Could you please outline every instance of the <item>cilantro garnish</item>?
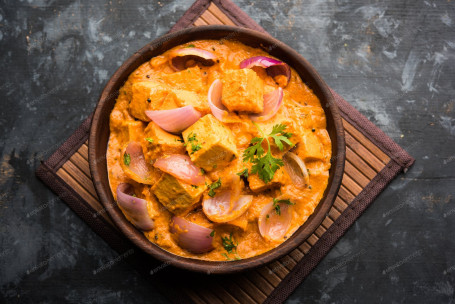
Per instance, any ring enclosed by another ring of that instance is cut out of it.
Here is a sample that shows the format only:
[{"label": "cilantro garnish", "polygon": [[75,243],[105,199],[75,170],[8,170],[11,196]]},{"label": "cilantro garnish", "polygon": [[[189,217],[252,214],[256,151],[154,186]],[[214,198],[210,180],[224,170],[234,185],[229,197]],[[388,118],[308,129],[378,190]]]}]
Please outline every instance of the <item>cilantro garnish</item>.
[{"label": "cilantro garnish", "polygon": [[145,138],[145,140],[151,143],[155,142],[154,141],[152,138],[148,137],[149,138]]},{"label": "cilantro garnish", "polygon": [[229,254],[232,253],[233,249],[235,252],[238,244],[239,243],[235,243],[233,237],[233,233],[231,232],[229,236],[230,237],[221,237],[222,241],[222,244],[224,248]]},{"label": "cilantro garnish", "polygon": [[248,170],[246,167],[245,169],[237,173],[235,173],[239,176],[245,176],[243,177],[248,178]]},{"label": "cilantro garnish", "polygon": [[273,201],[273,206],[275,210],[276,214],[281,215],[281,209],[279,204],[282,203],[289,205],[295,205],[295,203],[293,203],[288,199],[278,199],[274,198]]},{"label": "cilantro garnish", "polygon": [[196,46],[193,44],[189,44],[189,45],[185,47],[187,48],[193,48]]},{"label": "cilantro garnish", "polygon": [[212,230],[212,232],[210,234],[211,237],[214,237],[215,233],[215,230]]},{"label": "cilantro garnish", "polygon": [[220,177],[217,181],[212,183],[213,184],[207,185],[210,190],[209,190],[208,194],[210,197],[214,197],[216,193],[215,192],[214,190],[220,187],[221,187],[221,180]]},{"label": "cilantro garnish", "polygon": [[128,166],[130,165],[131,159],[130,154],[126,153],[124,153],[124,159],[123,157],[124,164]]},{"label": "cilantro garnish", "polygon": [[[243,154],[243,160],[244,162],[248,161],[253,163],[250,174],[255,174],[257,173],[260,179],[267,183],[271,181],[276,171],[284,165],[282,159],[273,157],[271,150],[269,138],[272,138],[277,146],[282,152],[284,148],[283,142],[291,146],[295,146],[289,139],[293,134],[283,131],[288,127],[283,124],[274,125],[271,134],[265,135],[261,129],[255,124],[259,131],[262,133],[263,137],[256,137],[251,140],[252,146],[248,147]],[[267,142],[268,149],[267,153],[263,150],[262,144],[264,140]]]},{"label": "cilantro garnish", "polygon": [[191,132],[188,136],[187,141],[188,139],[188,143],[185,143],[184,146],[187,146],[189,142],[190,145],[191,143],[191,148],[192,152],[189,154],[194,154],[195,152],[200,150],[202,147],[198,142],[196,135],[196,134]]}]

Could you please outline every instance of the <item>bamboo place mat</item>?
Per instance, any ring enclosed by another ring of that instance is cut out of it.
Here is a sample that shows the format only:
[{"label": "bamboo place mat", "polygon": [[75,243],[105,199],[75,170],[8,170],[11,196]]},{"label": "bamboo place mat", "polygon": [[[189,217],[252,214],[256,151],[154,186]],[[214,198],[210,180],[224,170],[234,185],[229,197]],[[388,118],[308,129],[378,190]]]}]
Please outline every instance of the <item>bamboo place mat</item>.
[{"label": "bamboo place mat", "polygon": [[[411,166],[414,159],[336,93],[332,91],[342,114],[346,137],[346,159],[345,172],[340,190],[333,206],[325,219],[312,236],[288,255],[278,260],[250,271],[238,274],[220,276],[191,273],[174,268],[155,260],[136,247],[120,233],[99,201],[91,179],[88,160],[88,140],[91,117],[87,119],[65,143],[47,160],[38,168],[37,175],[76,213],[120,255],[116,260],[125,260],[132,264],[138,271],[146,275],[159,290],[174,302],[215,303],[282,303],[308,275],[377,196],[397,174]],[[262,28],[229,0],[197,0],[170,31],[182,29],[187,27],[211,24],[222,24],[246,27],[265,32]],[[99,271],[109,268],[113,263],[109,263],[94,271],[94,276]]]}]

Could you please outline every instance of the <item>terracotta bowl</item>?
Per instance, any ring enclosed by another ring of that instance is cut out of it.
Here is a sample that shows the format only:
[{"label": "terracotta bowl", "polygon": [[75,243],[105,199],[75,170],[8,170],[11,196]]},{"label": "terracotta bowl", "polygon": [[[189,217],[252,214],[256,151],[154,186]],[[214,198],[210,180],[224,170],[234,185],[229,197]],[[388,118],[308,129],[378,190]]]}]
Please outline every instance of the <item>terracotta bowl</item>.
[{"label": "terracotta bowl", "polygon": [[[168,34],[161,37],[148,44],[134,54],[114,73],[101,94],[92,122],[89,141],[89,160],[91,173],[98,196],[113,221],[124,234],[136,245],[153,257],[177,267],[198,272],[208,272],[214,274],[222,274],[243,271],[268,263],[285,255],[293,250],[312,234],[324,219],[332,206],[341,183],[344,168],[345,156],[345,146],[344,131],[340,114],[334,99],[329,89],[313,67],[300,55],[290,47],[266,34],[247,29],[228,26],[200,26]],[[175,46],[198,39],[236,40],[250,46],[262,48],[270,54],[284,61],[295,69],[303,80],[314,92],[320,100],[325,112],[327,120],[327,129],[332,142],[332,164],[327,188],[322,199],[312,215],[289,239],[276,248],[258,256],[237,261],[224,262],[206,261],[181,257],[164,250],[152,243],[124,217],[113,198],[108,180],[107,165],[105,158],[109,136],[109,116],[114,106],[119,90],[131,73],[143,63]]]}]

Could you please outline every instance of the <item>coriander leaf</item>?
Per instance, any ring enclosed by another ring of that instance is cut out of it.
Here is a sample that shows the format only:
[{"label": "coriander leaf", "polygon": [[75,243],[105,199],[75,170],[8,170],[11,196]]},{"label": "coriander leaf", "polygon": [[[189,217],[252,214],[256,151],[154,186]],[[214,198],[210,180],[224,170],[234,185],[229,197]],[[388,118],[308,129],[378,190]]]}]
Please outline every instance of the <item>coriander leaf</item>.
[{"label": "coriander leaf", "polygon": [[229,254],[232,253],[233,250],[236,251],[238,243],[235,243],[233,239],[233,233],[231,232],[228,239],[228,237],[221,237],[222,241],[222,244],[224,248]]},{"label": "coriander leaf", "polygon": [[240,176],[245,176],[243,177],[248,178],[248,169],[246,168],[240,172],[236,173],[236,174]]},{"label": "coriander leaf", "polygon": [[[258,174],[259,178],[266,183],[270,182],[272,180],[275,173],[278,169],[284,165],[282,159],[276,158],[271,154],[271,150],[269,136],[273,139],[278,148],[283,151],[284,147],[283,142],[291,146],[295,146],[289,139],[293,134],[284,132],[287,127],[285,124],[278,124],[273,126],[270,134],[264,136],[264,132],[260,129],[258,125],[253,122],[263,136],[264,137],[256,137],[251,140],[251,146],[244,150],[243,155],[243,162],[249,162],[253,163],[250,174]],[[268,150],[266,154],[262,146],[264,139],[267,143]]]},{"label": "coriander leaf", "polygon": [[131,159],[130,154],[126,153],[124,153],[124,158],[123,160],[125,165],[129,166],[131,161]]},{"label": "coriander leaf", "polygon": [[220,177],[217,181],[207,186],[211,190],[209,190],[208,194],[210,197],[214,197],[215,195],[216,194],[214,190],[220,187],[221,187],[221,181]]},{"label": "coriander leaf", "polygon": [[155,142],[154,141],[153,139],[148,137],[149,138],[145,138],[145,140],[151,143]]},{"label": "coriander leaf", "polygon": [[215,233],[215,230],[212,230],[212,232],[210,234],[211,237],[214,237]]},{"label": "coriander leaf", "polygon": [[275,210],[276,214],[281,215],[281,209],[280,204],[295,205],[295,203],[293,203],[288,199],[280,199],[274,198],[273,201],[273,206]]},{"label": "coriander leaf", "polygon": [[187,48],[195,48],[195,45],[193,44],[189,44],[189,45],[185,47]]}]

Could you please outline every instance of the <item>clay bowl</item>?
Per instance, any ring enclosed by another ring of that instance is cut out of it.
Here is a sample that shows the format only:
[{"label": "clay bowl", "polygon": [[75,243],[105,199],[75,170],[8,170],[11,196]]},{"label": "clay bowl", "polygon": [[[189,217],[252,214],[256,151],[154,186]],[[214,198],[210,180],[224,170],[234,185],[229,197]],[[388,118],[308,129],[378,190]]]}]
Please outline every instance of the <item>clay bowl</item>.
[{"label": "clay bowl", "polygon": [[[116,71],[107,84],[102,93],[95,111],[92,122],[89,141],[89,160],[91,173],[98,196],[112,220],[118,227],[132,242],[154,258],[186,270],[216,274],[223,274],[244,271],[268,263],[289,253],[311,235],[321,223],[332,206],[341,183],[344,168],[345,156],[345,146],[344,131],[340,114],[334,99],[328,87],[315,70],[305,59],[290,47],[268,35],[248,29],[228,26],[201,26],[187,29],[165,35],[148,44],[134,54]],[[328,186],[322,199],[312,215],[289,239],[274,249],[256,257],[230,262],[221,262],[205,261],[177,256],[148,241],[144,235],[126,220],[113,198],[108,180],[107,167],[105,156],[109,137],[109,116],[114,106],[119,90],[131,73],[143,63],[175,46],[198,39],[236,40],[253,47],[261,47],[270,54],[286,62],[296,70],[307,85],[313,90],[320,100],[325,111],[327,119],[327,127],[332,143],[332,164]]]}]

